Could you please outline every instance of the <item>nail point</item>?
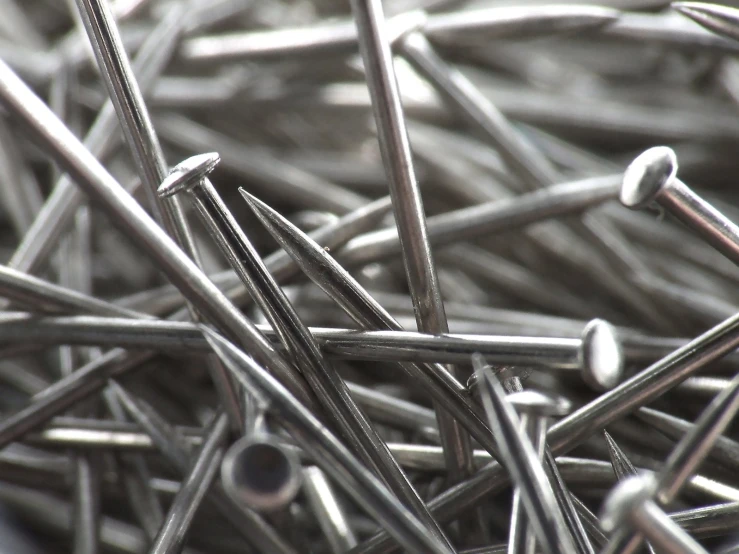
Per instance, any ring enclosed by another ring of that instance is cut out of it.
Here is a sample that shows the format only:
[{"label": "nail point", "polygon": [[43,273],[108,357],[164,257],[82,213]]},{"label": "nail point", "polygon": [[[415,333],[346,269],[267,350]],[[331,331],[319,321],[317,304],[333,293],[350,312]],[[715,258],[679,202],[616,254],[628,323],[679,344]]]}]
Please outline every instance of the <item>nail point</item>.
[{"label": "nail point", "polygon": [[595,388],[602,390],[608,390],[616,386],[622,380],[625,362],[621,344],[615,328],[609,323],[601,319],[594,319],[586,325],[581,336],[582,344],[581,359],[582,376],[585,382]]}]

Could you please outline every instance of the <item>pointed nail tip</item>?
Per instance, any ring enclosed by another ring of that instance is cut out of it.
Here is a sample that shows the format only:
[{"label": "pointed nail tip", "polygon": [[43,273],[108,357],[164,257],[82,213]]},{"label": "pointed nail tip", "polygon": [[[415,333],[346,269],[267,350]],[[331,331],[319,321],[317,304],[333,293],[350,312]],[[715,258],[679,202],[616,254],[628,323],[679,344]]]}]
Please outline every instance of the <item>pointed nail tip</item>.
[{"label": "pointed nail tip", "polygon": [[624,174],[620,194],[620,200],[623,205],[631,209],[639,209],[649,204],[656,199],[665,186],[669,184],[677,175],[678,164],[675,152],[671,148],[664,146],[658,146],[647,150],[641,154],[629,165]]},{"label": "pointed nail tip", "polygon": [[262,215],[263,216],[269,216],[272,211],[269,206],[259,199],[241,187],[240,186],[238,190],[244,200],[247,204],[257,216],[263,219]]},{"label": "pointed nail tip", "polygon": [[739,9],[734,7],[698,2],[672,2],[671,8],[686,17],[710,31],[718,35],[739,41]]}]

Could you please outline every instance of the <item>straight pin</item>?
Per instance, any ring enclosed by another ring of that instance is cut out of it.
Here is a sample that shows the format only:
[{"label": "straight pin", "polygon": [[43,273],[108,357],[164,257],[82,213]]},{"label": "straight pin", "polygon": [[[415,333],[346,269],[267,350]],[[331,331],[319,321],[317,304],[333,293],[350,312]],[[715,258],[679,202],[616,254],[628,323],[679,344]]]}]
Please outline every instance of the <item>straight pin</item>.
[{"label": "straight pin", "polygon": [[513,480],[521,492],[521,498],[531,525],[543,550],[549,554],[575,551],[575,547],[566,531],[566,527],[556,504],[555,498],[536,453],[529,440],[520,432],[521,424],[511,406],[506,400],[505,394],[497,380],[487,369],[484,360],[479,356],[473,356],[473,363],[481,383],[481,395],[493,433],[499,443],[499,449]]},{"label": "straight pin", "polygon": [[330,363],[321,354],[317,343],[265,266],[249,240],[238,225],[206,176],[218,160],[217,154],[205,154],[185,161],[177,167],[159,189],[160,196],[170,196],[184,191],[191,198],[203,220],[229,262],[270,321],[294,363],[299,368],[313,390],[327,417],[331,419],[355,451],[367,461],[388,484],[399,499],[416,513],[432,532],[444,539],[443,532],[428,514],[424,504],[369,421],[352,399],[344,382]]}]

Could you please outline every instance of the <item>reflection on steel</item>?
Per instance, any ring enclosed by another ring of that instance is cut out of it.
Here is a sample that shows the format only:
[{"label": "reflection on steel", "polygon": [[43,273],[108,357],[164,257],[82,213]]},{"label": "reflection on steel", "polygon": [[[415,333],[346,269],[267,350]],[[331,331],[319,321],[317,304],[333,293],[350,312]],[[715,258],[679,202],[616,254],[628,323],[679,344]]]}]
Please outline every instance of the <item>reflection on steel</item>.
[{"label": "reflection on steel", "polygon": [[730,552],[737,548],[739,432],[732,423],[739,406],[739,268],[739,200],[733,188],[739,171],[739,8],[702,2],[658,0],[467,5],[445,0],[259,3],[248,0],[95,0],[16,2],[0,0],[0,491],[0,554],[265,552],[270,553],[545,553]]}]

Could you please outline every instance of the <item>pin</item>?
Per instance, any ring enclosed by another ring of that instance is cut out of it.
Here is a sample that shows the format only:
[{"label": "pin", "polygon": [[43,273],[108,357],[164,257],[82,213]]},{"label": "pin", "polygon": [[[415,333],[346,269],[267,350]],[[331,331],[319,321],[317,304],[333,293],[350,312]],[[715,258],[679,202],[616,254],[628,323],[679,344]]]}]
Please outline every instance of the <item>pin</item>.
[{"label": "pin", "polygon": [[510,404],[506,401],[504,393],[496,378],[487,371],[484,360],[479,356],[473,356],[473,363],[476,371],[485,384],[481,389],[481,395],[490,424],[507,468],[518,488],[531,525],[542,549],[547,553],[566,552],[574,552],[575,548],[568,534],[553,493],[533,447],[526,437],[520,434],[520,423]]},{"label": "pin", "polygon": [[356,538],[345,513],[338,499],[333,492],[331,485],[325,474],[314,465],[303,470],[304,482],[303,486],[310,503],[314,508],[319,524],[329,543],[334,554],[341,554],[349,550],[357,544]]},{"label": "pin", "polygon": [[[444,246],[463,240],[521,227],[553,217],[576,213],[616,197],[617,193],[616,183],[620,181],[620,176],[607,176],[548,187],[539,191],[531,192],[509,200],[494,201],[433,216],[427,219],[429,242],[434,246]],[[340,262],[351,265],[381,260],[401,252],[397,229],[388,228],[354,238],[337,255]]]},{"label": "pin", "polygon": [[282,447],[280,443],[271,438],[255,435],[242,438],[231,446],[224,457],[221,469],[221,474],[224,488],[233,500],[244,504],[256,510],[269,512],[285,508],[294,498],[300,489],[301,483],[301,468],[297,457]]},{"label": "pin", "polygon": [[[25,272],[34,272],[48,254],[79,205],[83,202],[84,196],[71,179],[65,174],[58,179],[51,193],[37,215],[31,227],[25,235],[8,263],[9,267]],[[142,46],[134,61],[133,66],[143,93],[149,91],[174,51],[180,33],[179,29],[184,22],[183,13],[176,5],[164,19],[152,30],[148,40]],[[112,102],[107,101],[99,111],[95,121],[85,137],[84,144],[96,157],[101,158],[110,153],[115,143],[116,134],[114,132],[117,123]]]},{"label": "pin", "polygon": [[[326,428],[276,381],[229,342],[202,326],[204,334],[215,351],[245,388],[257,386],[269,397],[275,409],[280,411],[284,418],[288,418],[291,435],[309,453],[317,463],[325,464],[327,472],[331,470],[345,490],[384,526],[404,547],[413,552],[453,552],[447,545],[433,534],[429,534],[421,523],[405,508],[394,499],[379,481],[360,464],[329,432]],[[338,474],[333,464],[339,465],[342,469]]]},{"label": "pin", "polygon": [[196,512],[204,499],[213,481],[217,476],[223,453],[222,445],[228,433],[228,421],[226,415],[218,415],[207,433],[200,450],[171,505],[166,518],[157,536],[152,543],[151,552],[164,553],[180,552],[183,545]]},{"label": "pin", "polygon": [[[564,415],[571,410],[570,404],[564,399],[559,399],[531,390],[523,390],[508,394],[506,400],[512,405],[519,415],[522,431],[526,432],[540,460],[543,461],[546,447],[546,436],[548,421],[551,417]],[[537,546],[533,535],[525,534],[526,528],[526,521],[522,514],[521,495],[519,488],[515,488],[512,502],[508,549],[509,553],[533,552]]]},{"label": "pin", "polygon": [[[553,6],[499,7],[466,11],[460,14],[450,13],[432,14],[424,28],[424,32],[442,42],[455,42],[461,38],[466,41],[487,40],[494,38],[520,37],[522,33],[537,36],[597,28],[610,24],[617,19],[619,12],[598,6]],[[280,58],[295,55],[301,56],[351,52],[357,49],[357,34],[353,22],[341,22],[306,28],[232,34],[224,36],[209,36],[190,39],[183,46],[183,56],[194,61],[216,61],[234,59]]]},{"label": "pin", "polygon": [[656,484],[650,479],[640,476],[633,476],[622,481],[608,496],[601,519],[604,529],[608,531],[619,529],[621,525],[627,524],[642,532],[651,541],[659,547],[681,554],[707,554],[705,550],[666,515],[652,499],[653,490]]},{"label": "pin", "polygon": [[730,39],[739,40],[739,11],[732,7],[708,3],[696,2],[671,2],[672,9],[689,18],[710,31]]},{"label": "pin", "polygon": [[210,171],[219,158],[214,153],[186,160],[173,171],[160,187],[158,193],[162,196],[170,196],[185,190],[194,203],[212,235],[236,272],[270,321],[295,364],[308,382],[324,410],[356,452],[369,462],[388,483],[394,493],[422,519],[431,532],[444,539],[444,534],[429,515],[421,499],[359,407],[353,402],[343,381],[330,363],[321,355],[318,345],[264,265],[261,259],[205,175]]},{"label": "pin", "polygon": [[702,237],[708,243],[733,262],[739,265],[739,228],[732,222],[677,178],[677,160],[674,151],[666,147],[655,147],[644,152],[632,162],[625,173],[620,198],[622,203],[629,208],[639,209],[655,201]]},{"label": "pin", "polygon": [[[403,329],[335,260],[298,230],[261,202],[242,190],[242,195],[260,221],[310,278],[337,302],[347,314],[360,324],[394,330]],[[469,399],[463,394],[464,388],[457,380],[442,367],[436,366],[409,364],[401,364],[401,368],[413,379],[426,387],[428,391],[434,395],[438,403],[448,409],[489,452],[494,453],[495,449],[488,430],[481,418],[469,404]]]},{"label": "pin", "polygon": [[[191,456],[187,445],[168,423],[152,407],[130,394],[127,390],[116,383],[111,385],[132,418],[144,428],[168,462],[182,475],[189,475]],[[217,484],[213,484],[210,499],[219,514],[227,520],[248,542],[256,547],[286,554],[295,554],[294,549],[290,546],[257,514],[241,505],[235,504]],[[207,463],[213,458],[209,456],[194,466],[200,472],[213,473],[214,478],[217,474],[220,460],[216,463]],[[220,418],[215,420],[214,432],[210,436],[212,441],[206,453],[219,445],[222,432]],[[188,488],[182,496],[189,496],[193,503],[202,492],[197,490],[200,479],[193,479],[190,484],[196,489]],[[160,528],[161,538],[179,541],[176,525],[168,529]],[[170,515],[177,517],[167,519],[175,523],[185,523],[187,518],[192,517],[185,512],[179,511]],[[183,503],[187,508],[188,504],[182,497]]]},{"label": "pin", "polygon": [[[653,484],[644,485],[644,491],[650,491],[656,509],[670,504],[676,497],[686,482],[704,460],[716,439],[731,421],[739,408],[739,378],[735,378],[730,387],[717,396],[700,415],[695,426],[689,434],[685,435],[670,454],[660,472],[655,476]],[[612,543],[623,545],[618,552],[636,552],[641,542],[641,535],[625,536],[620,535],[612,539]],[[652,535],[646,535],[651,539]]]}]

